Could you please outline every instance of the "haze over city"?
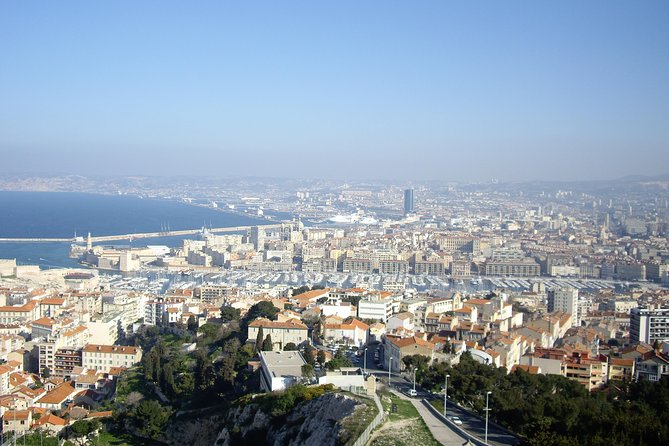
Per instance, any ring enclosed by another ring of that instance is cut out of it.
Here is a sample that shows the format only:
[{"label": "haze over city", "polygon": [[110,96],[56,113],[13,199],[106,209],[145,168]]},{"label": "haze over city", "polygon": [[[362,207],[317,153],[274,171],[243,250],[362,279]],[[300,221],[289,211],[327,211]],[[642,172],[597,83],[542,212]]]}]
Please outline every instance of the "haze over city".
[{"label": "haze over city", "polygon": [[5,2],[0,5],[0,148],[0,174],[44,172],[113,175],[247,175],[314,178],[485,181],[494,177],[503,181],[608,179],[639,173],[651,175],[667,173],[669,131],[669,4],[661,0],[638,3],[616,1],[541,3],[481,2],[477,3],[433,2],[339,2],[328,5],[298,2],[225,3],[221,2],[44,2]]}]

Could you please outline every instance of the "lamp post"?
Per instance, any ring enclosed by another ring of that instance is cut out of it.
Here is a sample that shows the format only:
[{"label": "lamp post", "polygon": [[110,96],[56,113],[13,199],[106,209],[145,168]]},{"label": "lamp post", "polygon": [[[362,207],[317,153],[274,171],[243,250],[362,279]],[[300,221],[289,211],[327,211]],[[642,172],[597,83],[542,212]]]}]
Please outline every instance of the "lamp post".
[{"label": "lamp post", "polygon": [[366,371],[366,362],[367,352],[367,348],[366,346],[364,350],[363,367],[363,376],[365,375]]},{"label": "lamp post", "polygon": [[392,365],[392,361],[393,357],[391,356],[389,357],[388,372],[388,384],[390,388],[391,371]]},{"label": "lamp post", "polygon": [[447,399],[448,383],[448,379],[450,376],[451,375],[447,374],[445,376],[445,385],[444,404],[444,410],[443,414],[445,418],[446,417],[447,403]]},{"label": "lamp post", "polygon": [[490,412],[489,403],[489,397],[492,392],[491,391],[487,391],[486,396],[486,405],[485,412],[486,410],[485,430],[485,439],[484,441],[487,445],[488,441],[488,428],[489,410]]},{"label": "lamp post", "polygon": [[414,393],[416,390],[416,373],[417,369],[415,367],[413,370],[413,387]]}]

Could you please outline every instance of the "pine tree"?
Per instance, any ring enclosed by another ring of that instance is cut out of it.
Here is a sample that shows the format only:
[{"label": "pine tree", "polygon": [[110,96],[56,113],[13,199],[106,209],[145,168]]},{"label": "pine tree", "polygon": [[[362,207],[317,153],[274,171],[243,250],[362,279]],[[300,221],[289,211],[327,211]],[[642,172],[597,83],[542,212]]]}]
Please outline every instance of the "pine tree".
[{"label": "pine tree", "polygon": [[259,327],[257,336],[255,344],[255,351],[258,352],[262,350],[263,343],[264,337],[263,328]]},{"label": "pine tree", "polygon": [[269,333],[262,344],[262,351],[272,351],[273,349],[273,345],[272,341],[271,336]]}]

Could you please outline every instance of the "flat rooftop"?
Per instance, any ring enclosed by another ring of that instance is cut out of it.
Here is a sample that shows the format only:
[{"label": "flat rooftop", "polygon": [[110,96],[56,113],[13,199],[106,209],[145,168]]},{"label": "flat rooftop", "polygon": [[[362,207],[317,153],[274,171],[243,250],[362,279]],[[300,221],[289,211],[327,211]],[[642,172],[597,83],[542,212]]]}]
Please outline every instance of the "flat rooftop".
[{"label": "flat rooftop", "polygon": [[285,376],[302,376],[302,366],[307,363],[299,351],[260,351],[261,360],[266,366],[273,377]]}]

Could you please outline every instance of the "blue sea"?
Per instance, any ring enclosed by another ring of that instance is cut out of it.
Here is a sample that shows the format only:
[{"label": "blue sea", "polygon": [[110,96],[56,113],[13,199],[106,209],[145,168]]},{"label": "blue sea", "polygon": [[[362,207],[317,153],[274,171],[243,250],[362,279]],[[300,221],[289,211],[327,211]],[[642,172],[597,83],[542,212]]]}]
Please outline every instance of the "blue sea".
[{"label": "blue sea", "polygon": [[[168,225],[170,230],[193,229],[203,227],[229,227],[267,223],[267,221],[219,210],[195,206],[179,202],[122,195],[104,195],[81,193],[37,192],[16,192],[0,191],[0,238],[72,238],[76,235],[85,237],[89,231],[94,236],[163,231]],[[0,258],[16,258],[19,264],[39,265],[43,268],[78,266],[75,260],[68,258],[70,243],[0,243]],[[161,237],[132,241],[133,246],[157,245],[178,246],[184,237]],[[116,242],[125,245],[130,242]]]}]

